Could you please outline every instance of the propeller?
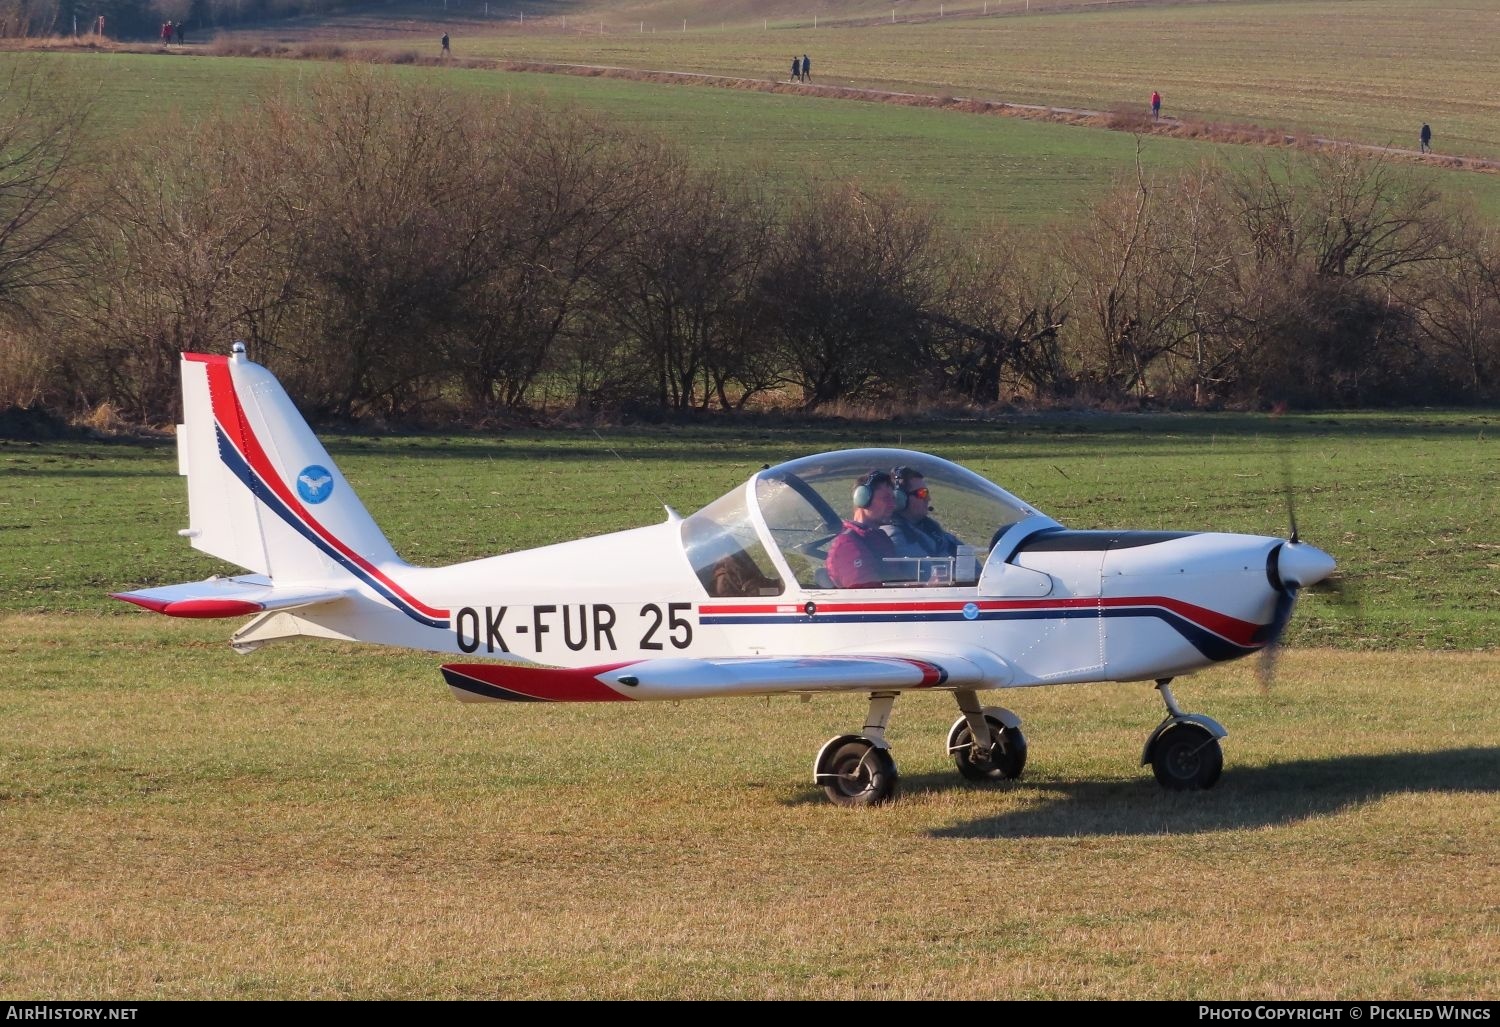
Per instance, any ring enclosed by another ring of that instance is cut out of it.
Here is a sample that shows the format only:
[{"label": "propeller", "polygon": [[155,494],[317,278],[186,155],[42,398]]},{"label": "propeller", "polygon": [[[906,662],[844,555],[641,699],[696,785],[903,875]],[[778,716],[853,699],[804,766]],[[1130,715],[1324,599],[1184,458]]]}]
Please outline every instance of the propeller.
[{"label": "propeller", "polygon": [[1327,553],[1300,540],[1295,498],[1288,452],[1284,443],[1280,448],[1284,492],[1289,526],[1288,540],[1273,548],[1267,556],[1267,578],[1278,595],[1271,622],[1262,628],[1256,639],[1263,642],[1259,673],[1262,689],[1268,690],[1273,679],[1283,637],[1301,591],[1307,589],[1329,594],[1342,606],[1353,598],[1342,577],[1335,574],[1336,563]]},{"label": "propeller", "polygon": [[1266,573],[1271,586],[1279,593],[1272,619],[1260,632],[1260,639],[1264,642],[1260,667],[1262,687],[1268,689],[1273,676],[1282,638],[1302,589],[1316,586],[1329,579],[1336,565],[1333,559],[1322,550],[1300,541],[1293,521],[1290,539],[1273,548],[1268,555]]}]

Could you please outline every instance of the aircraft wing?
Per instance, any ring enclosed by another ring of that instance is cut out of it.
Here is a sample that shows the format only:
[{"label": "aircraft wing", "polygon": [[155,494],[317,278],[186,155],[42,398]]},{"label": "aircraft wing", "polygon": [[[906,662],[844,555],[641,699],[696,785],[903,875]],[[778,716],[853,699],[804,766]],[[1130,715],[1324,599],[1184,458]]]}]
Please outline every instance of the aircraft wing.
[{"label": "aircraft wing", "polygon": [[463,701],[520,701],[583,702],[653,700],[792,693],[971,688],[995,687],[978,662],[959,655],[848,654],[804,657],[659,658],[568,669],[502,663],[448,664],[441,671],[456,696]]},{"label": "aircraft wing", "polygon": [[246,575],[238,577],[215,577],[201,581],[121,593],[111,593],[112,597],[170,616],[189,618],[222,618],[242,616],[272,610],[306,606],[335,601],[350,596],[354,592],[323,588],[274,586],[268,578],[260,575]]}]

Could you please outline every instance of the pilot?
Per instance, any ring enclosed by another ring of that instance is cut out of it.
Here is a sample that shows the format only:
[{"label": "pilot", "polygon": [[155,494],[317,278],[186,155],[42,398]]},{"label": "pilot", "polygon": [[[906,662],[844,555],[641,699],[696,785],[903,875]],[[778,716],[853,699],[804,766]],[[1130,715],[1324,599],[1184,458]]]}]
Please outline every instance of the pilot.
[{"label": "pilot", "polygon": [[961,540],[944,529],[930,514],[930,493],[921,469],[908,466],[898,466],[891,471],[891,478],[897,493],[895,514],[882,530],[891,540],[898,555],[904,557],[954,557]]},{"label": "pilot", "polygon": [[840,533],[829,547],[826,560],[826,569],[833,586],[841,588],[877,588],[883,585],[884,560],[897,555],[890,539],[881,529],[893,514],[896,506],[895,489],[891,475],[882,471],[871,471],[856,481],[852,494],[853,520],[846,520]]}]

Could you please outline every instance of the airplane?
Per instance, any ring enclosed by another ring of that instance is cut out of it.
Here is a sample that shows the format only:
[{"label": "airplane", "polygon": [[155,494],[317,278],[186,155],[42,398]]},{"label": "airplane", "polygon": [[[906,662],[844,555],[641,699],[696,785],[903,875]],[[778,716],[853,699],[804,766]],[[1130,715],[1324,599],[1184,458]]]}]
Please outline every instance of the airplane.
[{"label": "airplane", "polygon": [[[977,783],[1018,779],[1029,752],[1019,716],[1005,707],[981,704],[980,692],[1085,682],[1155,682],[1167,712],[1146,739],[1141,760],[1166,789],[1211,788],[1222,772],[1224,727],[1207,715],[1183,711],[1169,687],[1175,676],[1276,646],[1300,592],[1334,573],[1333,557],[1296,537],[1286,538],[1190,531],[1072,530],[979,475],[940,457],[898,449],[856,449],[812,455],[766,467],[687,518],[670,509],[658,524],[441,567],[413,567],[399,558],[276,378],[235,343],[230,355],[182,354],[183,423],[177,429],[179,472],[187,477],[190,545],[249,572],[113,595],[169,617],[250,618],[229,642],[240,653],[299,636],[398,646],[450,655],[440,672],[463,701],[604,702],[851,692],[869,697],[864,725],[824,742],[813,762],[813,779],[838,806],[870,806],[892,799],[900,776],[886,734],[895,699],[907,691],[950,691],[959,709],[945,744],[961,776]],[[885,560],[878,587],[834,588],[827,557],[854,499],[871,472],[899,466],[919,469],[949,531],[968,542],[942,558]]]}]

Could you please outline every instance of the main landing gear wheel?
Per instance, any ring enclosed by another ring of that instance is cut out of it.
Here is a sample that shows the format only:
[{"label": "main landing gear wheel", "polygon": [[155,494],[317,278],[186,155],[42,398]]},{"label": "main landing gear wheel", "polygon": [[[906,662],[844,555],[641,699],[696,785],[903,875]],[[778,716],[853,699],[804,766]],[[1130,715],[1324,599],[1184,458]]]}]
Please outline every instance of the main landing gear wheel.
[{"label": "main landing gear wheel", "polygon": [[898,779],[896,764],[889,752],[864,739],[845,741],[836,749],[828,762],[828,773],[824,778],[824,790],[830,800],[837,805],[851,807],[873,806],[884,803],[893,797]]},{"label": "main landing gear wheel", "polygon": [[990,747],[988,753],[982,754],[973,744],[973,737],[966,719],[961,717],[952,736],[953,758],[957,769],[964,778],[973,781],[1013,780],[1020,777],[1027,759],[1027,741],[1019,728],[1005,726],[997,717],[986,715],[985,719],[990,731]]},{"label": "main landing gear wheel", "polygon": [[1177,723],[1163,731],[1156,740],[1152,752],[1151,761],[1156,780],[1165,788],[1176,791],[1209,789],[1219,779],[1223,766],[1223,752],[1218,740],[1204,727],[1191,723]]}]

